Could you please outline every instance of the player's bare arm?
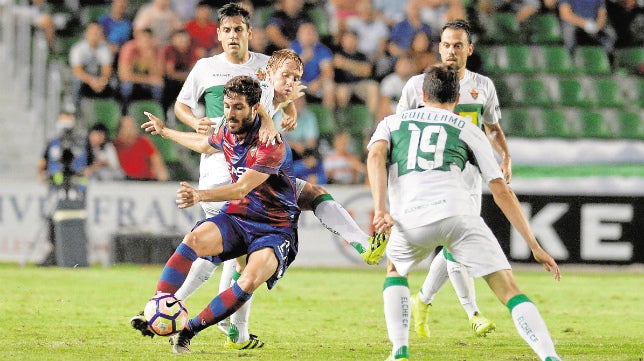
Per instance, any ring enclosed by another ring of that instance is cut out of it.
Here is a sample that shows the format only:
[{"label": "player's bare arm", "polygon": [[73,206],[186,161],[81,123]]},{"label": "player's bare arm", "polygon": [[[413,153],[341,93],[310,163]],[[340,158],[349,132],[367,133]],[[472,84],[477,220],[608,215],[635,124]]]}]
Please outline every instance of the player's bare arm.
[{"label": "player's bare arm", "polygon": [[530,248],[536,261],[542,264],[545,270],[549,272],[552,270],[556,280],[560,280],[560,271],[558,266],[552,257],[540,246],[533,233],[526,218],[521,209],[518,199],[510,187],[506,184],[504,180],[498,178],[489,182],[489,187],[493,195],[495,203],[496,203],[510,222],[520,233]]},{"label": "player's bare arm", "polygon": [[262,104],[258,108],[258,114],[260,118],[261,125],[259,131],[259,140],[260,144],[275,144],[275,142],[280,143],[282,142],[281,136],[275,127],[272,119],[266,111]]},{"label": "player's bare arm", "polygon": [[185,104],[178,102],[175,102],[174,110],[175,114],[180,121],[193,129],[198,132],[203,134],[207,134],[209,127],[204,123],[210,121],[208,117],[200,118],[196,117],[189,106]]},{"label": "player's bare arm", "polygon": [[188,208],[202,201],[211,202],[242,199],[252,190],[267,180],[269,176],[268,174],[259,172],[249,168],[237,181],[237,182],[212,189],[208,189],[200,190],[195,188],[185,181],[180,183],[181,188],[177,191],[176,202],[179,208]]},{"label": "player's bare arm", "polygon": [[386,166],[389,143],[385,141],[381,140],[371,145],[368,155],[367,161],[368,177],[373,197],[374,207],[374,214],[373,225],[376,231],[380,233],[389,233],[394,221],[389,212],[386,205],[387,193],[386,195],[387,183],[387,171]]},{"label": "player's bare arm", "polygon": [[[147,111],[143,113],[148,117],[149,121],[142,124],[140,128],[153,135],[159,135],[165,138],[173,141],[198,153],[211,154],[218,151],[208,143],[208,136],[203,134],[190,132],[183,132],[166,127],[162,120]],[[210,126],[216,124],[211,122]]]},{"label": "player's bare arm", "polygon": [[484,128],[487,135],[491,143],[501,158],[501,162],[500,166],[504,176],[505,180],[508,184],[511,182],[512,174],[512,166],[510,153],[504,133],[499,123],[493,124],[484,124]]},{"label": "player's bare arm", "polygon": [[304,90],[307,88],[304,84],[303,86],[299,80],[293,86],[293,90],[287,100],[279,104],[278,107],[283,114],[282,120],[280,124],[281,128],[286,131],[294,131],[297,127],[297,110],[294,101],[301,97],[305,95]]}]

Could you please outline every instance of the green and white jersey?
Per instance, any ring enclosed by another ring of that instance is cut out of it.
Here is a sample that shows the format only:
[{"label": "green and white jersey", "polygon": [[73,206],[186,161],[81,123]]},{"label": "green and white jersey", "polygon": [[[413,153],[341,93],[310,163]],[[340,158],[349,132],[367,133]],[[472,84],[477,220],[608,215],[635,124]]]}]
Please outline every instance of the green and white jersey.
[{"label": "green and white jersey", "polygon": [[[483,127],[483,123],[490,124],[497,124],[501,118],[501,114],[497,95],[494,84],[490,78],[466,69],[464,76],[459,82],[460,87],[459,98],[459,102],[455,108],[455,112],[460,115],[469,119],[472,123],[481,128]],[[404,86],[400,100],[398,104],[396,112],[399,113],[424,106],[422,94],[422,87],[424,74],[419,74],[410,78]],[[470,165],[466,170],[466,176],[470,185],[470,191],[480,210],[482,186],[478,170]]]},{"label": "green and white jersey", "polygon": [[448,217],[459,215],[479,215],[475,206],[470,195],[470,187],[463,175],[463,170],[467,162],[477,164],[486,182],[504,177],[493,155],[491,146],[485,134],[465,118],[443,109],[433,108],[420,108],[389,116],[379,123],[369,143],[369,149],[375,141],[384,140],[389,144],[388,194],[391,214],[403,228],[411,228],[429,224]]},{"label": "green and white jersey", "polygon": [[[250,58],[245,64],[235,64],[228,61],[223,53],[210,57],[200,59],[190,72],[178,96],[177,101],[190,107],[196,109],[200,100],[205,101],[206,115],[213,121],[223,116],[223,87],[232,78],[236,76],[254,76],[262,80],[266,71],[266,67],[269,57],[263,54],[250,52]],[[211,155],[201,154],[199,189],[211,189],[223,184],[227,184],[231,182],[229,171],[222,152],[216,152]],[[212,214],[212,210],[202,201],[202,206],[207,214]]]}]

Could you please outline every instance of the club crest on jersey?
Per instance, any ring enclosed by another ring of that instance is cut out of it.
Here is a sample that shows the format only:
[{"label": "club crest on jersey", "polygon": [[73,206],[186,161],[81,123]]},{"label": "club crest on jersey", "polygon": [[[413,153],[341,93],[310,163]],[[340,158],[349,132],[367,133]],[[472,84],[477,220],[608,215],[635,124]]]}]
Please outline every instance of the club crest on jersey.
[{"label": "club crest on jersey", "polygon": [[265,80],[266,73],[262,68],[258,68],[255,74],[255,76],[260,80]]},{"label": "club crest on jersey", "polygon": [[474,100],[476,100],[479,94],[479,93],[476,89],[472,89],[471,91],[470,89],[470,94]]}]

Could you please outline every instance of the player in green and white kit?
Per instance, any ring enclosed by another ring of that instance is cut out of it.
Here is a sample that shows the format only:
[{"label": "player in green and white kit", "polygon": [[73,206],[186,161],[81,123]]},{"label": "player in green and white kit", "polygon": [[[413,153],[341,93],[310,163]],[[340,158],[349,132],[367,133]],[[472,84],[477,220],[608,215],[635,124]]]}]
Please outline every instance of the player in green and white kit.
[{"label": "player in green and white kit", "polygon": [[[508,183],[511,179],[511,162],[509,152],[503,131],[498,123],[501,117],[496,91],[493,83],[489,78],[466,69],[467,59],[473,52],[469,24],[463,20],[455,20],[444,25],[439,50],[443,63],[454,67],[458,70],[460,87],[458,104],[455,109],[456,113],[469,119],[472,123],[486,131],[502,159],[501,168]],[[421,337],[429,337],[430,332],[428,327],[429,307],[435,295],[449,278],[467,315],[474,333],[479,336],[484,336],[495,329],[495,324],[482,315],[477,305],[473,278],[466,271],[444,248],[434,257],[428,274],[419,293],[414,295],[412,313],[415,330]],[[397,109],[397,113],[423,106],[422,91],[423,73],[410,78],[404,87]],[[480,213],[481,205],[482,182],[477,167],[468,163],[465,170],[466,179],[471,186],[472,199]]]},{"label": "player in green and white kit", "polygon": [[[410,110],[387,117],[379,123],[368,145],[369,152],[367,162],[369,178],[374,205],[374,227],[379,232],[391,231],[387,252],[387,274],[383,290],[385,317],[392,350],[387,360],[409,360],[409,321],[410,295],[407,276],[412,267],[432,254],[437,246],[444,246],[474,277],[483,277],[501,302],[508,307],[520,335],[543,361],[560,361],[547,328],[536,307],[520,290],[514,279],[510,265],[496,238],[481,218],[479,210],[472,201],[469,180],[465,179],[464,170],[468,162],[477,164],[484,180],[488,184],[496,202],[510,222],[520,233],[532,251],[534,257],[547,271],[554,270],[555,279],[560,280],[559,268],[551,256],[540,247],[520,207],[518,200],[507,184],[493,155],[492,148],[485,134],[468,119],[454,113],[459,88],[457,71],[445,65],[439,65],[427,69],[423,83],[424,108]],[[390,210],[386,209],[388,198]]]}]

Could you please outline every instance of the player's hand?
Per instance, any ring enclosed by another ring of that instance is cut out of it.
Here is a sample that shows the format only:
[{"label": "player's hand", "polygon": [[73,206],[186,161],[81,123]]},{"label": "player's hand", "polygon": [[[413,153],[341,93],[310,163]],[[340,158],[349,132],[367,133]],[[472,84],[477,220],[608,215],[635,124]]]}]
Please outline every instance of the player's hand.
[{"label": "player's hand", "polygon": [[505,180],[507,184],[511,184],[512,172],[512,167],[511,158],[506,156],[501,162],[500,167],[502,171]]},{"label": "player's hand", "polygon": [[558,282],[561,277],[559,267],[555,261],[543,248],[539,247],[540,248],[532,249],[532,253],[534,257],[537,262],[541,263],[545,270],[549,272],[552,271],[554,272],[554,277]]},{"label": "player's hand", "polygon": [[391,228],[394,224],[394,220],[386,209],[385,211],[374,211],[374,217],[372,223],[376,232],[390,234]]},{"label": "player's hand", "polygon": [[205,118],[200,118],[197,123],[197,127],[196,127],[195,131],[200,134],[209,135],[211,131],[212,127],[212,126],[217,125],[217,122],[213,122],[207,117],[203,117]]},{"label": "player's hand", "polygon": [[281,128],[285,131],[292,131],[296,129],[297,127],[297,121],[296,117],[293,117],[287,114],[282,110],[282,119],[280,125]]},{"label": "player's hand", "polygon": [[189,183],[185,182],[180,182],[181,187],[177,190],[176,201],[178,208],[182,209],[190,207],[200,202],[199,190],[192,187]]},{"label": "player's hand", "polygon": [[165,125],[161,119],[152,114],[148,112],[143,113],[148,117],[149,121],[142,124],[141,127],[143,129],[148,133],[155,135],[161,135]]}]

